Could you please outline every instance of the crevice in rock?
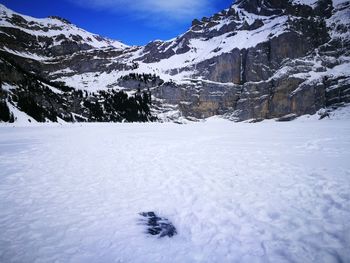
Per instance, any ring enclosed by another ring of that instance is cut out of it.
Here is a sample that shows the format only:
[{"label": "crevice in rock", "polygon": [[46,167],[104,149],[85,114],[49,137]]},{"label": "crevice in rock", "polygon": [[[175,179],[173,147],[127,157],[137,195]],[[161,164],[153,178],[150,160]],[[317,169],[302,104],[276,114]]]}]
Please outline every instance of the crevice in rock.
[{"label": "crevice in rock", "polygon": [[246,84],[246,69],[247,53],[248,53],[246,49],[242,49],[240,53],[240,83],[242,86],[245,82]]}]

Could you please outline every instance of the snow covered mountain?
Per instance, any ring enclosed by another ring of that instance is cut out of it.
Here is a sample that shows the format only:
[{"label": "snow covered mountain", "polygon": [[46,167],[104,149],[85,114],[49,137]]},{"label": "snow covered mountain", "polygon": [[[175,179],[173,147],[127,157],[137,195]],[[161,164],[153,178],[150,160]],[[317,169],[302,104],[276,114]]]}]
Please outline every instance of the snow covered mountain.
[{"label": "snow covered mountain", "polygon": [[[39,90],[33,100],[41,106],[56,104],[51,110],[64,119],[71,120],[67,115],[77,115],[91,121],[91,109],[83,107],[85,100],[94,101],[103,113],[110,106],[102,105],[106,101],[110,90],[123,90],[130,95],[136,90],[149,90],[153,96],[152,113],[160,118],[177,118],[181,116],[203,118],[215,115],[223,115],[233,120],[273,118],[291,118],[295,116],[314,113],[321,108],[350,102],[350,2],[342,0],[240,0],[227,9],[207,18],[193,20],[191,28],[183,34],[169,41],[154,41],[143,47],[129,47],[121,43],[103,38],[85,31],[60,18],[36,19],[16,13],[0,5],[0,55],[1,79],[5,83],[25,90],[30,75],[31,81],[39,81],[40,90],[49,84],[51,95],[42,92],[37,100]],[[76,97],[77,90],[86,90],[86,96]],[[9,88],[7,97],[13,95],[19,88]],[[65,101],[63,108],[57,98],[53,99],[56,95]],[[54,88],[61,90],[58,94],[54,92]],[[11,100],[12,106],[17,107],[16,103]]]},{"label": "snow covered mountain", "polygon": [[[87,50],[93,48],[98,48],[113,47],[121,49],[127,46],[117,41],[110,40],[88,32],[75,26],[68,21],[59,17],[51,17],[39,19],[19,14],[11,10],[0,4],[0,12],[2,40],[2,48],[20,52],[16,54],[35,59],[42,55],[41,59],[46,59],[50,57],[72,53],[79,50]],[[21,53],[23,48],[28,49],[31,53]],[[17,41],[13,41],[15,37]]]}]

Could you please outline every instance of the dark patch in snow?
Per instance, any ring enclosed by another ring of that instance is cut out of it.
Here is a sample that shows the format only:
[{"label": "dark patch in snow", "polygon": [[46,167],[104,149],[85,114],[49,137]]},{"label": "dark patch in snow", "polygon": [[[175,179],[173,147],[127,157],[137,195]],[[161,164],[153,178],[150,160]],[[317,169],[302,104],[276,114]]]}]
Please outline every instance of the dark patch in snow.
[{"label": "dark patch in snow", "polygon": [[322,112],[323,111],[319,112],[319,117],[320,115],[319,120],[321,120],[327,117],[330,118],[330,114],[329,111],[324,111]]},{"label": "dark patch in snow", "polygon": [[147,233],[151,235],[158,236],[161,238],[166,236],[171,237],[177,234],[176,228],[173,225],[169,220],[165,218],[159,217],[153,212],[143,212],[139,214],[143,217],[145,217],[140,221],[147,226]]}]

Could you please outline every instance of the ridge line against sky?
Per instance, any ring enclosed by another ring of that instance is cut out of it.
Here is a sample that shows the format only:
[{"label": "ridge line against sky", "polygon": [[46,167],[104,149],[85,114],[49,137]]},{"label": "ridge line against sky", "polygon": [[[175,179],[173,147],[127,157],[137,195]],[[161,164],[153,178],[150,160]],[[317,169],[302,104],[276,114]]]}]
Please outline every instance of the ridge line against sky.
[{"label": "ridge line against sky", "polygon": [[19,13],[39,18],[50,16],[59,16],[86,30],[112,39],[117,40],[129,45],[144,45],[153,40],[159,39],[166,40],[173,38],[187,31],[190,26],[193,19],[208,16],[227,8],[232,4],[233,0],[136,0],[132,1],[128,0],[60,0],[62,1],[36,0],[27,1],[19,0],[0,0],[0,3]]}]

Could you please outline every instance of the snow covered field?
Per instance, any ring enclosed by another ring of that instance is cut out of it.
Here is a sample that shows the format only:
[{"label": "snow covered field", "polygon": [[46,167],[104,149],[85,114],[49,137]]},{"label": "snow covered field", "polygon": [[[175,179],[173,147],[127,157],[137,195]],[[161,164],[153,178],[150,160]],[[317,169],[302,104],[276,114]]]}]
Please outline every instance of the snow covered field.
[{"label": "snow covered field", "polygon": [[[0,262],[138,262],[142,263],[173,262],[350,262],[350,120],[312,120],[281,123],[269,121],[256,124],[236,123],[220,120],[185,125],[167,124],[92,124],[78,125],[19,127],[13,128],[9,126],[0,128]],[[146,227],[139,224],[139,212],[153,211],[171,221],[177,229],[178,234],[171,238],[158,238],[145,234]]]}]

